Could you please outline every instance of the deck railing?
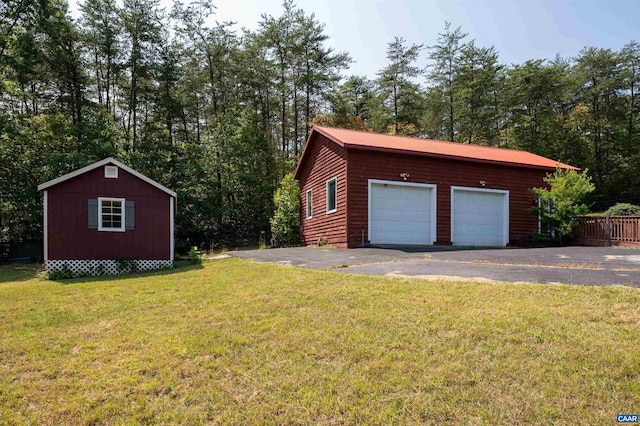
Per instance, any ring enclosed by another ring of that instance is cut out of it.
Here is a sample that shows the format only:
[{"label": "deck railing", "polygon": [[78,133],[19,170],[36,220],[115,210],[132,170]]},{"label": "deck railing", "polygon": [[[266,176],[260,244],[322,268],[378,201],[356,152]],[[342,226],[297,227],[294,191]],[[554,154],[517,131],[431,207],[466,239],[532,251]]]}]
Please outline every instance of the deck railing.
[{"label": "deck railing", "polygon": [[588,244],[611,245],[640,243],[640,216],[608,216],[604,217],[596,216],[579,217],[579,223],[575,230],[574,235],[575,239],[581,242]]}]

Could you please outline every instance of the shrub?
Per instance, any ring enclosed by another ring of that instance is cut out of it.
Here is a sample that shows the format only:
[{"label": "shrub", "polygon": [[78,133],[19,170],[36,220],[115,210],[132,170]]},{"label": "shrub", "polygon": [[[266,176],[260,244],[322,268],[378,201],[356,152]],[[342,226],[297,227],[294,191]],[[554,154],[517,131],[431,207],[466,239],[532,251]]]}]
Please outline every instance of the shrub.
[{"label": "shrub", "polygon": [[275,210],[273,217],[270,219],[272,235],[276,239],[282,244],[290,246],[299,244],[300,214],[300,191],[298,183],[290,172],[282,180],[274,196]]},{"label": "shrub", "polygon": [[53,281],[70,279],[82,276],[74,273],[65,262],[61,268],[50,273],[47,276],[48,279]]},{"label": "shrub", "polygon": [[543,226],[555,231],[555,238],[560,241],[568,239],[571,235],[578,222],[576,218],[589,212],[589,208],[586,203],[586,198],[595,188],[586,170],[581,173],[571,170],[563,170],[559,168],[552,174],[547,174],[544,180],[551,188],[535,188],[531,190],[541,199],[541,206],[531,210],[540,215]]},{"label": "shrub", "polygon": [[202,262],[202,257],[199,252],[197,247],[196,246],[192,246],[188,254],[189,260],[190,263],[195,265],[196,264],[201,264]]},{"label": "shrub", "polygon": [[640,206],[634,205],[627,203],[618,203],[608,209],[604,214],[606,216],[636,216],[640,215]]}]

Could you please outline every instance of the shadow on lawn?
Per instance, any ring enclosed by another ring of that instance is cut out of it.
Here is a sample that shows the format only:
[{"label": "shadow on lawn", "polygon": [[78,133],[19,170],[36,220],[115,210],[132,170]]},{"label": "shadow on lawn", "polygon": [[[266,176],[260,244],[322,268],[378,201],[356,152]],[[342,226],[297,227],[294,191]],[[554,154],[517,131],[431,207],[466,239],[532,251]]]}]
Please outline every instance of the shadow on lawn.
[{"label": "shadow on lawn", "polygon": [[43,271],[43,265],[39,263],[13,263],[11,264],[0,264],[0,283],[13,282],[18,282],[31,280],[37,277],[40,272]]},{"label": "shadow on lawn", "polygon": [[125,273],[120,275],[111,275],[89,276],[67,279],[52,279],[51,282],[68,285],[87,283],[98,281],[108,281],[117,280],[125,278],[133,278],[155,276],[161,276],[201,269],[203,268],[202,264],[189,264],[178,262],[176,262],[174,268],[170,269],[151,270],[142,272]]}]

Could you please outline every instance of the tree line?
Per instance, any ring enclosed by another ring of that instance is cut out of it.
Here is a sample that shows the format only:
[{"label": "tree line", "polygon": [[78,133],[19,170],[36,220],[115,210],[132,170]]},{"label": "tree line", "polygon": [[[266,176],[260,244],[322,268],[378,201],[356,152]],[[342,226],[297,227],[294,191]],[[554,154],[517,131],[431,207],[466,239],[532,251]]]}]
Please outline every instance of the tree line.
[{"label": "tree line", "polygon": [[[257,241],[260,232],[268,229],[274,206],[273,195],[282,177],[296,166],[312,123],[526,150],[590,170],[601,205],[640,199],[640,177],[634,170],[640,165],[637,88],[640,77],[640,46],[632,41],[619,51],[591,47],[581,50],[576,58],[533,59],[522,64],[503,65],[494,47],[481,47],[464,32],[447,24],[433,45],[411,44],[399,37],[387,45],[387,64],[372,77],[349,75],[350,55],[328,47],[325,25],[289,0],[285,0],[280,16],[263,15],[255,30],[240,29],[233,22],[219,21],[212,0],[176,1],[169,10],[160,9],[154,0],[84,0],[78,20],[70,17],[65,0],[5,0],[0,6],[0,238],[6,240],[41,239],[42,201],[36,185],[111,155],[178,192],[179,205],[176,227],[178,249],[186,250],[193,245],[208,247]],[[429,57],[427,68],[417,66],[420,54]]]}]

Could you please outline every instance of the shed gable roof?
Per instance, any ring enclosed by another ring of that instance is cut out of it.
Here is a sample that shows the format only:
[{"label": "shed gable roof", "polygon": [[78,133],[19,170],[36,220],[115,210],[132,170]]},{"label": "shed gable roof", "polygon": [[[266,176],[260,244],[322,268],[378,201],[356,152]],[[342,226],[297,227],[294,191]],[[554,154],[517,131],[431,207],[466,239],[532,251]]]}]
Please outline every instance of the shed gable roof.
[{"label": "shed gable roof", "polygon": [[[423,155],[433,157],[447,158],[468,161],[485,162],[531,168],[540,168],[552,170],[558,167],[565,169],[580,170],[573,166],[555,161],[529,152],[511,149],[491,147],[411,137],[387,135],[369,132],[326,127],[314,126],[308,138],[307,145],[311,142],[315,132],[323,135],[339,145],[347,149],[359,149],[388,152]],[[306,146],[295,172],[296,179],[299,177],[300,169],[307,151]]]},{"label": "shed gable roof", "polygon": [[151,185],[177,199],[177,194],[173,191],[167,188],[161,184],[142,174],[114,159],[110,157],[97,162],[59,177],[57,178],[38,185],[38,190],[40,191],[51,187],[68,180],[108,164],[113,164]]}]

